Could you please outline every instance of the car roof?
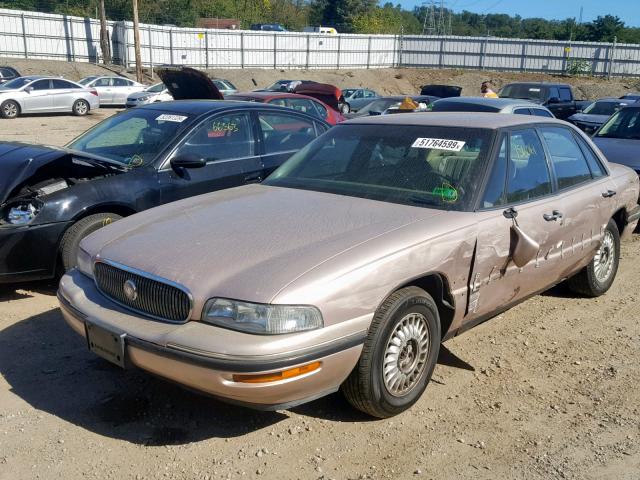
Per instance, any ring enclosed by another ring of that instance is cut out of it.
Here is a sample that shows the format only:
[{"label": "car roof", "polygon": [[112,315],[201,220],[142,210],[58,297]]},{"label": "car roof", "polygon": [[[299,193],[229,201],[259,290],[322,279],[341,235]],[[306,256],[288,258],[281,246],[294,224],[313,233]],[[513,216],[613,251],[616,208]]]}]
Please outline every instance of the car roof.
[{"label": "car roof", "polygon": [[465,112],[428,112],[408,113],[354,118],[342,124],[371,124],[394,125],[431,126],[477,128],[494,130],[522,125],[524,126],[545,123],[555,123],[559,125],[568,126],[567,122],[551,118],[526,115],[505,114],[497,115],[493,113]]},{"label": "car roof", "polygon": [[466,97],[450,97],[448,98],[444,98],[437,101],[439,103],[445,103],[468,104],[487,106],[494,107],[497,109],[501,109],[508,106],[515,106],[534,107],[543,108],[538,105],[528,101],[519,99],[503,98]]},{"label": "car roof", "polygon": [[278,98],[302,98],[311,100],[323,103],[317,99],[310,96],[295,93],[291,92],[272,92],[264,91],[262,92],[240,92],[227,96],[228,98],[239,97],[261,99],[266,100]]},{"label": "car roof", "polygon": [[511,82],[507,84],[504,86],[511,85],[524,85],[545,86],[555,86],[570,87],[570,85],[566,83],[552,82]]},{"label": "car roof", "polygon": [[[263,109],[265,108],[274,109],[289,113],[293,112],[302,113],[289,108],[274,106],[266,104],[253,102],[233,100],[178,100],[180,101],[160,102],[136,107],[136,109],[148,109],[160,111],[170,111],[178,113],[184,113],[197,115],[234,108],[241,107],[247,109]],[[323,121],[315,117],[312,117],[316,120]]]}]

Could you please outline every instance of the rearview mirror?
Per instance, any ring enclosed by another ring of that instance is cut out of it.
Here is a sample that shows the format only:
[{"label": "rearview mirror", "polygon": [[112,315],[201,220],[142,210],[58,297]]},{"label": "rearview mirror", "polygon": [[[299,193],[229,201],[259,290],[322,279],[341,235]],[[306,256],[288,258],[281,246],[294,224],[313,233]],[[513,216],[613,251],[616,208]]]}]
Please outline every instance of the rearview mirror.
[{"label": "rearview mirror", "polygon": [[191,154],[189,155],[180,155],[175,157],[171,159],[170,163],[172,168],[176,169],[183,168],[189,169],[196,168],[201,168],[206,166],[206,160],[196,155]]},{"label": "rearview mirror", "polygon": [[537,256],[540,248],[539,244],[525,233],[518,225],[511,225],[511,258],[516,266],[520,268],[524,267],[526,265]]}]

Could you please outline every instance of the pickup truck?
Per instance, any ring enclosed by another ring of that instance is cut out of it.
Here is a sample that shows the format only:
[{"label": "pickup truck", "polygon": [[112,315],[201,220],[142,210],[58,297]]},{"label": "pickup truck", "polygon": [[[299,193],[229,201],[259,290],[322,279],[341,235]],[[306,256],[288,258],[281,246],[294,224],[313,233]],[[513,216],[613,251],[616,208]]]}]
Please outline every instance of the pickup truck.
[{"label": "pickup truck", "polygon": [[576,101],[570,84],[540,82],[542,83],[522,83],[518,82],[505,85],[499,92],[499,97],[504,98],[510,98],[526,100],[543,105],[549,109],[557,118],[564,120],[580,111],[592,102],[577,99]]}]

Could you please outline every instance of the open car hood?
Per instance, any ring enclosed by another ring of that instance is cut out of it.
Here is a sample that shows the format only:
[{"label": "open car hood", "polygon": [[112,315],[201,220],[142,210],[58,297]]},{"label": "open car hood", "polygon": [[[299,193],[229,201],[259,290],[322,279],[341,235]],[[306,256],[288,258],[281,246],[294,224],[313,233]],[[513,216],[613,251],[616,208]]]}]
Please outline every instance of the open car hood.
[{"label": "open car hood", "polygon": [[458,97],[461,95],[462,87],[457,86],[443,85],[425,85],[421,87],[420,95],[427,95],[439,97],[441,98]]},{"label": "open car hood", "polygon": [[342,91],[333,85],[313,82],[302,82],[301,84],[295,87],[293,91],[294,93],[304,95],[318,99],[335,110],[339,112],[339,104],[342,98]]},{"label": "open car hood", "polygon": [[214,100],[224,100],[223,96],[210,78],[203,72],[189,67],[177,66],[166,66],[157,68],[156,72],[175,100],[201,99]]}]

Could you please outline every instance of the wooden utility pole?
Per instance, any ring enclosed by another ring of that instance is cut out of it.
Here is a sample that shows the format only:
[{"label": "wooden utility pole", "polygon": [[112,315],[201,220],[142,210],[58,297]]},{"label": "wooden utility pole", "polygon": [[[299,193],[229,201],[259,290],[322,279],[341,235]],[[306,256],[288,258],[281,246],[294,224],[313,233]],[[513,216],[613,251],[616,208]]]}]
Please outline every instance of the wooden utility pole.
[{"label": "wooden utility pole", "polygon": [[107,25],[106,19],[105,4],[105,0],[100,0],[99,10],[100,20],[100,46],[102,51],[103,61],[104,64],[110,64],[112,60],[111,55],[109,35]]},{"label": "wooden utility pole", "polygon": [[143,80],[143,75],[141,59],[140,46],[139,18],[138,13],[138,4],[137,0],[132,0],[133,4],[133,15],[134,37],[135,62],[136,64],[136,78],[138,82],[142,83],[144,79]]}]

